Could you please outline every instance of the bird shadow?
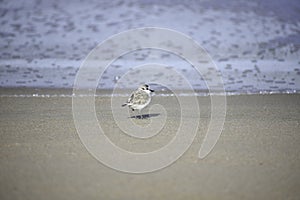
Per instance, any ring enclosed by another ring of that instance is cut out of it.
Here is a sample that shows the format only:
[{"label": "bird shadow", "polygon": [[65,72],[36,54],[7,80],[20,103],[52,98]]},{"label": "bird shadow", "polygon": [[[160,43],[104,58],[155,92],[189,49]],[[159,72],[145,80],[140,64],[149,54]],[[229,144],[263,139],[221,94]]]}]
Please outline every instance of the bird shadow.
[{"label": "bird shadow", "polygon": [[147,114],[137,115],[131,116],[128,118],[142,119],[146,119],[156,117],[160,115],[159,113],[155,113],[151,114]]}]

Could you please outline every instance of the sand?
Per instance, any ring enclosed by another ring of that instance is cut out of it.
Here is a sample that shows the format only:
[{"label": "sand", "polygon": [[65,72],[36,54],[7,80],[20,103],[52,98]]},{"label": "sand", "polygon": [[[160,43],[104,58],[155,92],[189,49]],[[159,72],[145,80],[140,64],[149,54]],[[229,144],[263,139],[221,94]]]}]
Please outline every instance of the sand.
[{"label": "sand", "polygon": [[[0,97],[0,199],[129,199],[298,199],[300,195],[299,189],[300,185],[300,95],[244,95],[227,97],[228,105],[226,118],[223,132],[217,144],[211,153],[203,160],[197,159],[197,154],[202,142],[210,116],[209,108],[210,102],[208,97],[199,97],[201,111],[200,128],[192,145],[189,149],[180,159],[170,166],[156,172],[138,175],[119,172],[102,164],[90,155],[81,142],[76,131],[72,115],[72,99],[68,97],[52,97],[48,98],[34,97]],[[101,116],[101,122],[111,140],[122,143],[123,147],[133,150],[146,151],[161,145],[157,143],[167,141],[173,133],[178,119],[178,111],[169,97],[155,97],[154,101],[163,102],[166,108],[172,108],[167,123],[172,124],[167,127],[165,137],[142,145],[124,138],[110,116],[109,97],[98,97],[96,101],[97,115]],[[160,117],[159,114],[152,117]]]}]

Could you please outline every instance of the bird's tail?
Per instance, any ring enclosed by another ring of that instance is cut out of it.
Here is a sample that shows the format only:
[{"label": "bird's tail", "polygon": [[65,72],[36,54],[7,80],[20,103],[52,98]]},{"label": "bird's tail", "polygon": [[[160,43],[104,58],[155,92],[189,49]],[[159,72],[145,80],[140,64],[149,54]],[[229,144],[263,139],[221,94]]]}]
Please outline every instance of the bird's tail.
[{"label": "bird's tail", "polygon": [[127,103],[125,103],[121,105],[123,107],[127,105]]}]

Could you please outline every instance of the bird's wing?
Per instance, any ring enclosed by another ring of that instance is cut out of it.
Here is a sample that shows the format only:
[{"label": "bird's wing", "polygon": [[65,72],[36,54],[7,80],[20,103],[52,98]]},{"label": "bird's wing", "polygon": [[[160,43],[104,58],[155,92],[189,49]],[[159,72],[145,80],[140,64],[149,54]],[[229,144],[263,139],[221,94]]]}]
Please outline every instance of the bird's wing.
[{"label": "bird's wing", "polygon": [[148,101],[149,97],[148,99],[148,94],[144,91],[136,91],[132,100],[132,102],[134,102],[136,104],[144,104]]},{"label": "bird's wing", "polygon": [[127,103],[131,103],[133,101],[135,94],[135,92],[133,92],[129,98],[128,97]]}]

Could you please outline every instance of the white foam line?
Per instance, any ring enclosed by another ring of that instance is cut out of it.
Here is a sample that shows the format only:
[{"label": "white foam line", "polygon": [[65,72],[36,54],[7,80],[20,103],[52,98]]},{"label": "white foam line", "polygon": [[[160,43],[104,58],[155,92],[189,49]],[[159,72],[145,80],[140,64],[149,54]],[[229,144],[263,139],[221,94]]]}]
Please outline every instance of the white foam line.
[{"label": "white foam line", "polygon": [[[80,95],[70,94],[0,94],[0,97],[21,98],[50,98],[61,98],[84,97],[88,97],[92,96],[97,97],[127,97],[131,94],[100,94],[90,95],[84,94]],[[263,95],[284,94],[300,94],[300,91],[296,90],[289,90],[285,91],[269,91],[249,92],[236,92],[216,93],[182,93],[176,94],[178,96],[187,96],[185,97],[194,96],[225,96],[223,95],[229,96],[250,95]],[[154,96],[171,97],[176,96],[172,93],[168,93],[170,94],[164,93],[166,94],[157,94]]]}]

